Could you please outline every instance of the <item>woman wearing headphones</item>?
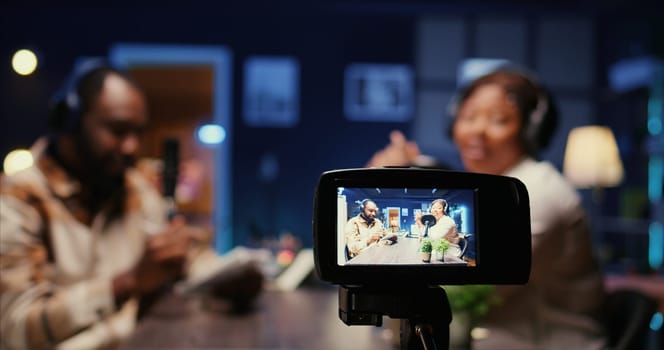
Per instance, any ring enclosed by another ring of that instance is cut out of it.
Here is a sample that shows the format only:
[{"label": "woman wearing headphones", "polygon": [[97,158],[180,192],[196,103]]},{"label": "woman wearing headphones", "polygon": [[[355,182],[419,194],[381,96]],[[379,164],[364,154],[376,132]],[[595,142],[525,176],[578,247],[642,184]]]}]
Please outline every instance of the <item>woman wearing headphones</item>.
[{"label": "woman wearing headphones", "polygon": [[[578,193],[550,163],[536,160],[536,153],[549,142],[556,125],[556,109],[549,96],[530,76],[521,71],[502,68],[479,78],[469,85],[451,106],[451,135],[458,148],[463,165],[467,171],[510,176],[520,179],[527,187],[530,199],[533,254],[530,279],[526,285],[512,286],[496,286],[496,292],[502,302],[493,307],[479,325],[489,330],[485,339],[474,339],[473,349],[603,349],[607,341],[596,315],[604,299],[603,279],[592,249],[590,233]],[[414,148],[391,145],[375,154],[370,162],[371,166],[381,165],[392,159],[401,159]]]},{"label": "woman wearing headphones", "polygon": [[[426,231],[428,235],[431,239],[436,240],[443,238],[450,242],[449,248],[446,250],[445,255],[454,258],[458,258],[461,253],[461,249],[459,246],[460,236],[457,229],[456,224],[453,219],[445,214],[447,207],[447,203],[444,199],[440,198],[432,201],[429,207],[430,214],[435,218],[436,222],[429,227]],[[420,238],[422,238],[425,231],[425,226],[422,222],[422,215],[419,211],[415,216],[415,221],[420,230]]]}]

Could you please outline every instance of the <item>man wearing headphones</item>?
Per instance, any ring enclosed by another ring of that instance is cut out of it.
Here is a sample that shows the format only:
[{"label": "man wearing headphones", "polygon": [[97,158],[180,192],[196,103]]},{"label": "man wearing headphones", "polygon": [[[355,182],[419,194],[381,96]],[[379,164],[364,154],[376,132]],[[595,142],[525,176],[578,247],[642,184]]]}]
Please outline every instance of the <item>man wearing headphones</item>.
[{"label": "man wearing headphones", "polygon": [[360,213],[348,221],[345,227],[345,235],[349,258],[356,256],[369,246],[379,241],[385,235],[386,231],[381,221],[375,217],[379,209],[372,199],[364,199],[359,205]]},{"label": "man wearing headphones", "polygon": [[[165,202],[157,190],[134,167],[140,144],[140,136],[149,119],[145,96],[135,83],[124,73],[102,63],[88,61],[79,66],[55,100],[50,121],[53,132],[48,138],[41,139],[32,150],[34,165],[18,173],[1,177],[0,210],[3,231],[0,237],[0,268],[1,348],[6,349],[86,349],[113,348],[133,332],[140,306],[170,283],[195,273],[203,258],[211,258],[211,248],[200,242],[207,238],[207,233],[186,225],[180,216],[168,222]],[[232,300],[252,300],[261,288],[262,276],[256,268],[238,272],[230,287],[221,285],[219,291]]]},{"label": "man wearing headphones", "polygon": [[[530,199],[533,254],[530,281],[524,286],[496,286],[496,293],[502,302],[492,307],[479,325],[489,330],[487,338],[474,340],[472,349],[604,349],[606,344],[604,332],[597,317],[605,295],[602,276],[593,252],[590,232],[578,193],[550,163],[536,160],[537,152],[547,145],[555,128],[557,115],[554,103],[546,92],[530,74],[513,67],[502,67],[475,80],[454,99],[450,109],[450,133],[459,150],[462,162],[467,171],[510,176],[520,179],[527,187]],[[381,166],[385,159],[398,159],[413,151],[391,145],[376,153],[369,166]]]}]

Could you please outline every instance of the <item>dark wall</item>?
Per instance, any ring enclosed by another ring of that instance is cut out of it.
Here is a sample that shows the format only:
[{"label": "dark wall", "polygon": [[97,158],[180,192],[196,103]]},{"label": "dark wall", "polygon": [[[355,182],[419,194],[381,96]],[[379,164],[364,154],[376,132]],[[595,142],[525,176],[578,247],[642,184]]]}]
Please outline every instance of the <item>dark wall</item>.
[{"label": "dark wall", "polygon": [[[363,123],[346,121],[343,112],[343,74],[345,66],[352,62],[379,62],[412,63],[412,18],[339,15],[323,15],[291,18],[285,23],[280,20],[271,20],[277,37],[269,31],[258,33],[246,42],[232,46],[236,56],[236,73],[243,56],[253,54],[283,54],[297,56],[301,65],[300,121],[294,128],[251,128],[241,121],[241,94],[235,94],[235,126],[236,137],[234,145],[234,212],[236,234],[240,237],[263,238],[289,231],[301,237],[305,244],[310,244],[313,194],[319,176],[322,171],[338,168],[362,167],[374,152],[386,144],[388,132],[394,128],[409,129],[405,123]],[[261,159],[274,159],[278,165],[277,177],[261,176]],[[236,79],[236,91],[241,91],[241,79]]]}]

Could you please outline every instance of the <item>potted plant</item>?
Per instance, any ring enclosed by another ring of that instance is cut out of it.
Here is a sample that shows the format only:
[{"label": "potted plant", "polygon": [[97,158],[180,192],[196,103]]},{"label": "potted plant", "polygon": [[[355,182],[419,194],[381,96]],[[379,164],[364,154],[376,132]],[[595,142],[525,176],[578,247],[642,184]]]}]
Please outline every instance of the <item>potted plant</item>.
[{"label": "potted plant", "polygon": [[446,239],[442,238],[438,240],[433,244],[433,250],[437,253],[436,256],[437,260],[442,261],[443,261],[445,252],[449,247],[450,243]]},{"label": "potted plant", "polygon": [[489,310],[491,306],[499,303],[500,301],[494,293],[494,287],[490,285],[460,285],[458,286],[444,286],[453,316],[450,326],[450,346],[465,348],[469,346],[471,338],[470,333],[477,323]]},{"label": "potted plant", "polygon": [[426,238],[422,240],[420,248],[420,252],[422,253],[422,261],[425,262],[430,262],[432,250],[433,250],[433,246],[431,240],[427,238]]}]

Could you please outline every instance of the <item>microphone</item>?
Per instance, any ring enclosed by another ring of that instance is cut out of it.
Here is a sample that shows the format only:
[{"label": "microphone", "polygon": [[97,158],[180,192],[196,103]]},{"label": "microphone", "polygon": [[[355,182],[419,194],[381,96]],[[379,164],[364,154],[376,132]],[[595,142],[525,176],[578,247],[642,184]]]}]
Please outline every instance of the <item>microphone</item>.
[{"label": "microphone", "polygon": [[169,220],[176,214],[175,199],[175,191],[177,183],[179,163],[179,141],[174,138],[168,138],[163,141],[163,154],[162,191],[167,207],[167,211],[166,213]]}]

